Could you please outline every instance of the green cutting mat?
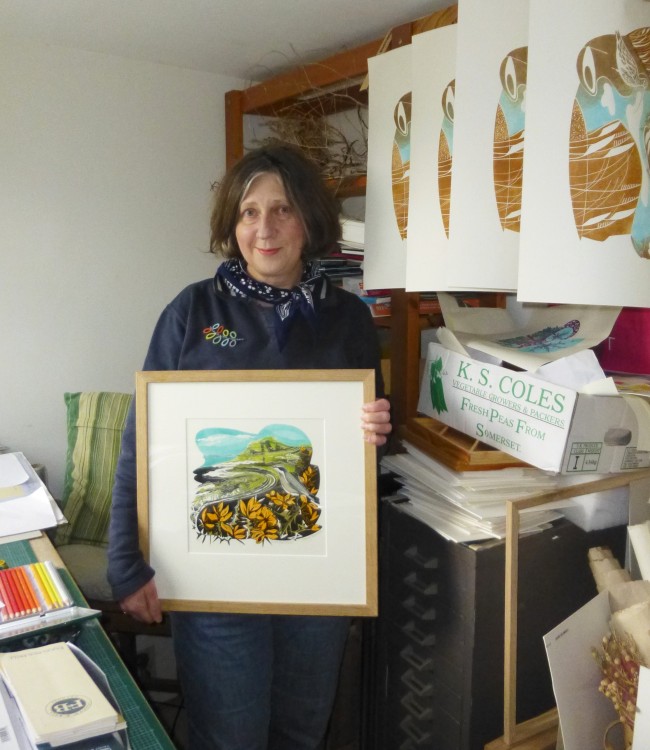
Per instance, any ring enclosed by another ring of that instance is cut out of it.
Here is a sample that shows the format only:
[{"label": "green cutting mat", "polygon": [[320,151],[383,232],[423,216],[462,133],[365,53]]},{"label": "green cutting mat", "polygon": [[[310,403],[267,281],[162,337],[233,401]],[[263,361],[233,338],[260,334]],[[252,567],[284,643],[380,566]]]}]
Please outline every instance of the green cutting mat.
[{"label": "green cutting mat", "polygon": [[[174,745],[118,655],[112,643],[96,618],[82,622],[80,626],[81,632],[79,637],[75,642],[100,668],[106,675],[112,691],[127,721],[129,739],[133,750],[174,750]],[[37,561],[28,541],[20,541],[0,545],[0,557],[10,566],[24,565]],[[59,570],[76,604],[83,606],[87,606],[80,591],[66,570]]]}]

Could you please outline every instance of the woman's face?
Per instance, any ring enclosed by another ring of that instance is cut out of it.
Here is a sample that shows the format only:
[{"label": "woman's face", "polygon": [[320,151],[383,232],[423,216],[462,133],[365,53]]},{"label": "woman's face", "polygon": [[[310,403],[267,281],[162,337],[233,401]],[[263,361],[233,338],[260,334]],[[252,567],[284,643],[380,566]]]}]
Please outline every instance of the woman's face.
[{"label": "woman's face", "polygon": [[296,285],[301,278],[303,270],[301,256],[306,239],[306,235],[302,220],[297,210],[289,201],[280,178],[272,173],[262,173],[254,179],[241,201],[235,234],[238,245],[247,266],[247,272],[252,278],[276,287],[288,289]]}]

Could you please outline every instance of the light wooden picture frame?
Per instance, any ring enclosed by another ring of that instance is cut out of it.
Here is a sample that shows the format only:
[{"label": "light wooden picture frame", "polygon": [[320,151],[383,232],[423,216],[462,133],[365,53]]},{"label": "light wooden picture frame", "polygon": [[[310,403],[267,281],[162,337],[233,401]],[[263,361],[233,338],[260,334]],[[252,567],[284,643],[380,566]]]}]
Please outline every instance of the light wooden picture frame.
[{"label": "light wooden picture frame", "polygon": [[136,425],[139,541],[144,557],[156,571],[155,581],[163,610],[368,616],[377,615],[376,447],[364,441],[360,423],[362,404],[375,399],[375,372],[364,370],[165,371],[136,373]]}]

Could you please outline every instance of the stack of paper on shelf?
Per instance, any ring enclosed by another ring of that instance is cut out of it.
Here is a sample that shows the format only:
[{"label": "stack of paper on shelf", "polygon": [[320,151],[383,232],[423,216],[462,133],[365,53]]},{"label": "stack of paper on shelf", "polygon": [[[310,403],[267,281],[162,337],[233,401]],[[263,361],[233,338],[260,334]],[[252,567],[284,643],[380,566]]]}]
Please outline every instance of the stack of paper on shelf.
[{"label": "stack of paper on shelf", "polygon": [[[523,467],[461,472],[453,470],[408,443],[403,442],[406,453],[385,456],[382,460],[382,466],[395,474],[403,495],[408,501],[402,506],[404,510],[417,517],[446,538],[458,542],[470,542],[488,539],[504,539],[505,533],[506,501],[519,499],[554,489],[562,479],[534,467]],[[562,515],[558,510],[571,502],[564,500],[545,505],[541,508],[522,511],[520,518],[521,533],[542,529]]]},{"label": "stack of paper on shelf", "polygon": [[34,747],[58,747],[117,732],[127,727],[124,718],[86,669],[77,655],[79,651],[69,644],[61,642],[41,647],[0,654],[0,673],[10,700],[6,708],[12,713],[12,704],[17,710],[20,721],[20,726]]}]

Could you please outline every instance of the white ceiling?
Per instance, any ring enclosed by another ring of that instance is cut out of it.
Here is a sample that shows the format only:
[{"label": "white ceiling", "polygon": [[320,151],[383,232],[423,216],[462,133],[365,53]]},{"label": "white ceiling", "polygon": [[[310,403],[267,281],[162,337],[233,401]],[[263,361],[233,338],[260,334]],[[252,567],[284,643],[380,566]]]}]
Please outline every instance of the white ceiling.
[{"label": "white ceiling", "polygon": [[383,36],[391,27],[423,17],[450,4],[453,0],[0,0],[0,37],[24,39],[234,76],[246,80],[262,80],[281,70],[317,60],[340,51]]}]

